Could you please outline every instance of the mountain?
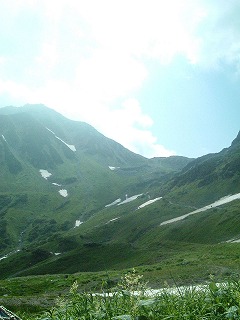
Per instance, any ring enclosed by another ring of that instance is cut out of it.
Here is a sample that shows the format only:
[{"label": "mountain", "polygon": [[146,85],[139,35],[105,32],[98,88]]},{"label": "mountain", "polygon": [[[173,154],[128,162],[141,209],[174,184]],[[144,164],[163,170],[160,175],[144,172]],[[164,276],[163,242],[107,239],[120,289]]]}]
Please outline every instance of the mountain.
[{"label": "mountain", "polygon": [[[229,194],[238,193],[240,184],[240,136],[239,132],[237,138],[232,143],[230,147],[224,149],[220,152],[215,154],[209,154],[194,160],[190,163],[178,174],[171,180],[166,188],[166,192],[171,191],[175,198],[185,202],[189,202],[199,206],[204,205],[207,201],[212,202]],[[191,200],[193,189],[195,194],[194,198]]]},{"label": "mountain", "polygon": [[87,123],[69,120],[57,112],[42,105],[26,105],[20,108],[8,107],[0,108],[0,226],[1,230],[0,243],[0,256],[29,246],[38,247],[42,241],[48,241],[49,237],[64,234],[74,228],[76,221],[86,222],[108,204],[119,198],[123,199],[127,194],[146,193],[154,185],[164,181],[170,175],[179,170],[192,160],[184,157],[176,157],[153,159],[147,159],[128,150],[118,143],[104,136]]},{"label": "mountain", "polygon": [[[216,270],[231,270],[237,263],[240,217],[239,213],[240,183],[240,132],[231,145],[220,152],[193,159],[182,157],[157,158],[147,159],[128,150],[116,142],[104,136],[88,124],[67,119],[58,113],[42,105],[27,105],[20,108],[8,107],[0,109],[0,229],[0,257],[6,255],[0,262],[0,277],[19,275],[89,271],[126,268],[134,266],[150,266],[155,273],[171,266],[171,270],[183,274],[182,265],[188,260],[185,274],[203,276]],[[208,267],[205,271],[198,267],[197,261],[201,258]],[[233,253],[226,257],[225,250]],[[216,261],[221,264],[221,268],[216,265]]]}]

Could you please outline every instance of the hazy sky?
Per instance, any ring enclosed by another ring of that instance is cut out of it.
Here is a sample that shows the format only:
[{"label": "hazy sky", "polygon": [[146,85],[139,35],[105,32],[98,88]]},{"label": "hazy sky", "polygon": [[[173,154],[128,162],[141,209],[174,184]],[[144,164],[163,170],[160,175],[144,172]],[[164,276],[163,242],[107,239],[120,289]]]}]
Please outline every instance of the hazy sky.
[{"label": "hazy sky", "polygon": [[62,113],[69,118],[87,122],[107,136],[119,142],[131,150],[147,157],[160,156],[168,156],[174,154],[196,157],[212,152],[217,152],[230,145],[240,129],[240,0],[82,0],[0,0],[0,107],[11,105],[19,106],[29,103],[41,103]]}]

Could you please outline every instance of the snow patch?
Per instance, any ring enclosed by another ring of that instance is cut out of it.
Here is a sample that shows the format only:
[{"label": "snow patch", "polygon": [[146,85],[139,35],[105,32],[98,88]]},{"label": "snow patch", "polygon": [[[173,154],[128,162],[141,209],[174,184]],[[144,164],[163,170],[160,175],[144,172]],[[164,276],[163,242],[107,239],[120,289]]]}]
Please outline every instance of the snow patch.
[{"label": "snow patch", "polygon": [[117,204],[120,202],[121,202],[121,198],[118,198],[118,199],[109,204],[105,205],[105,207],[109,207]]},{"label": "snow patch", "polygon": [[58,139],[63,143],[71,150],[74,152],[76,152],[76,147],[74,145],[70,145],[63,141],[63,140],[56,136],[57,140]]},{"label": "snow patch", "polygon": [[234,239],[231,239],[224,242],[228,243],[240,243],[240,239],[232,238]]},{"label": "snow patch", "polygon": [[60,252],[50,252],[51,254],[57,256],[61,254]]},{"label": "snow patch", "polygon": [[138,209],[140,209],[157,201],[163,198],[161,197],[156,198],[151,200],[148,200],[148,201],[139,206],[138,205]]},{"label": "snow patch", "polygon": [[57,192],[59,192],[61,196],[66,197],[68,196],[68,193],[66,189],[62,189]]},{"label": "snow patch", "polygon": [[2,135],[3,140],[6,142],[8,141],[6,140],[4,135]]},{"label": "snow patch", "polygon": [[122,201],[121,202],[121,198],[119,198],[113,202],[109,204],[105,205],[105,207],[109,207],[115,205],[120,205],[133,201],[138,198],[138,197],[142,195],[143,194],[139,194],[129,197],[129,199],[127,193],[126,195],[126,199]]},{"label": "snow patch", "polygon": [[[153,297],[158,296],[158,298],[160,294],[166,294],[179,295],[177,296],[190,292],[203,292],[208,290],[210,285],[206,284],[202,284],[200,285],[181,286],[167,287],[159,289],[151,289],[151,288],[144,291],[144,296],[147,297]],[[101,293],[97,292],[99,293],[94,293],[91,295],[95,296],[110,297],[114,297],[116,294],[116,292],[105,292]],[[131,295],[136,296],[140,296],[142,295],[142,291],[131,291]],[[216,283],[217,286],[221,285],[219,284],[221,283]]]},{"label": "snow patch", "polygon": [[10,252],[7,254],[1,257],[0,256],[0,261],[7,258],[12,255],[16,253],[20,252],[20,249],[17,249],[17,250]]},{"label": "snow patch", "polygon": [[176,222],[184,219],[187,218],[187,217],[195,214],[201,212],[217,207],[227,203],[231,202],[235,200],[240,199],[240,193],[233,195],[229,195],[222,198],[218,200],[211,204],[201,208],[193,211],[187,214],[168,220],[165,221],[160,224],[160,226]]},{"label": "snow patch", "polygon": [[138,194],[136,195],[135,195],[131,197],[128,198],[126,194],[126,199],[123,201],[117,204],[120,205],[136,200],[139,196],[143,195],[142,194]]},{"label": "snow patch", "polygon": [[81,220],[77,220],[76,219],[74,228],[78,227],[84,222],[79,221]]},{"label": "snow patch", "polygon": [[68,148],[74,152],[76,152],[76,147],[74,145],[70,145],[68,144],[63,140],[56,135],[53,131],[46,127],[46,129],[52,133],[55,137],[56,138],[66,145]]},{"label": "snow patch", "polygon": [[51,176],[52,174],[46,170],[44,169],[40,169],[39,171],[42,177],[47,180],[47,178]]},{"label": "snow patch", "polygon": [[117,220],[121,218],[119,217],[115,217],[117,218],[114,218],[110,220],[107,222],[105,223],[108,224]]},{"label": "snow patch", "polygon": [[231,241],[231,243],[240,243],[240,239],[236,239],[236,240]]},{"label": "snow patch", "polygon": [[50,132],[55,136],[56,136],[55,132],[54,132],[50,129],[46,127],[46,129]]},{"label": "snow patch", "polygon": [[0,261],[7,258],[9,256],[7,255],[0,257]]},{"label": "snow patch", "polygon": [[114,171],[115,170],[120,168],[121,167],[108,166],[110,170]]}]

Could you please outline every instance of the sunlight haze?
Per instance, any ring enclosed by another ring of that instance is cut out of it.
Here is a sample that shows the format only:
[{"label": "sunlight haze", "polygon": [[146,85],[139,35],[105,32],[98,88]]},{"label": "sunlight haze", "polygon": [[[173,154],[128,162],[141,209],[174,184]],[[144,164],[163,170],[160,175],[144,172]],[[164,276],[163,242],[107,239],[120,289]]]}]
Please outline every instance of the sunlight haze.
[{"label": "sunlight haze", "polygon": [[178,155],[197,157],[208,153],[217,152],[229,145],[239,132],[240,106],[240,71],[240,5],[239,1],[211,0],[173,0],[163,1],[151,0],[147,1],[73,0],[18,0],[2,0],[0,6],[0,108],[8,105],[21,106],[28,103],[42,103],[71,119],[89,123],[106,136],[115,140],[127,148],[146,157]]}]

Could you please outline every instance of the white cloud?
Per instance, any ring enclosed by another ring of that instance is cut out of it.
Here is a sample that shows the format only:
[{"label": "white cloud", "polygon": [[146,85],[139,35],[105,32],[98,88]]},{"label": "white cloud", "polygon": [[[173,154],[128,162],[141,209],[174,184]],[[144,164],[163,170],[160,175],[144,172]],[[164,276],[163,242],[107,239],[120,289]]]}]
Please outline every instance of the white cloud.
[{"label": "white cloud", "polygon": [[[240,49],[238,19],[234,9],[238,1],[226,2],[221,0],[212,2],[200,0],[154,0],[132,1],[92,0],[50,0],[25,0],[13,1],[4,1],[4,13],[8,7],[8,16],[14,11],[7,37],[11,38],[17,27],[21,36],[21,26],[14,22],[26,10],[38,16],[42,23],[41,36],[33,46],[39,45],[40,51],[32,53],[31,60],[22,62],[23,57],[16,52],[9,58],[1,54],[0,61],[1,67],[19,59],[16,79],[6,73],[0,80],[0,94],[7,93],[15,103],[43,103],[74,119],[85,121],[91,124],[106,135],[118,141],[131,150],[149,157],[172,155],[173,151],[165,149],[151,132],[153,120],[134,97],[148,79],[149,73],[147,61],[151,60],[163,64],[169,64],[176,55],[183,54],[191,63],[207,67],[216,66],[222,60],[239,65]],[[23,75],[20,82],[19,74]]]},{"label": "white cloud", "polygon": [[35,58],[36,63],[36,67],[37,66],[42,69],[43,68],[45,72],[51,70],[55,67],[56,67],[59,62],[59,54],[57,50],[56,43],[52,42],[54,41],[49,42],[51,41],[44,43],[43,42],[40,54]]},{"label": "white cloud", "polygon": [[239,39],[240,35],[239,22],[239,15],[240,5],[238,0],[234,0],[226,2],[225,0],[213,1],[201,0],[200,3],[203,9],[201,18],[195,26],[192,32],[193,37],[197,40],[197,47],[195,61],[200,67],[203,67],[208,69],[219,68],[226,63],[228,63],[238,67],[240,59],[240,43]]},{"label": "white cloud", "polygon": [[107,50],[96,50],[89,58],[82,58],[76,67],[76,85],[83,94],[90,96],[94,95],[99,101],[104,102],[111,101],[121,96],[125,96],[130,92],[140,87],[146,77],[147,73],[145,66],[140,62],[130,56],[124,55],[118,52]]},{"label": "white cloud", "polygon": [[0,66],[5,64],[7,60],[7,58],[2,56],[0,56]]},{"label": "white cloud", "polygon": [[143,113],[139,103],[136,99],[126,99],[122,104],[121,108],[113,110],[108,110],[104,113],[97,117],[95,121],[94,126],[104,134],[119,142],[127,148],[132,151],[143,155],[149,158],[156,156],[168,156],[176,154],[174,151],[168,150],[157,142],[157,138],[151,133],[150,129],[153,123],[153,121],[148,115]]}]

